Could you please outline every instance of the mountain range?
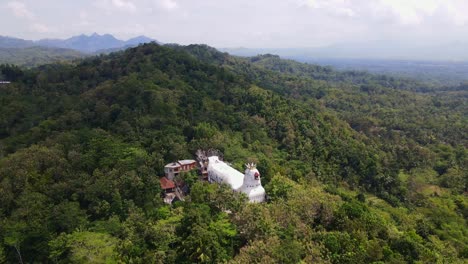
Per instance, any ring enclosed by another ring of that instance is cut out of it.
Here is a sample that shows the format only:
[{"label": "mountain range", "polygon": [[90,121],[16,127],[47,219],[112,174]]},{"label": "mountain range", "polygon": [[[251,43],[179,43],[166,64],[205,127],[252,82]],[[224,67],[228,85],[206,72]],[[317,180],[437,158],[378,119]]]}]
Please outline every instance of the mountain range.
[{"label": "mountain range", "polygon": [[[238,56],[254,56],[258,54],[276,54],[282,57],[306,63],[331,66],[341,70],[360,70],[382,74],[387,74],[412,78],[420,80],[455,85],[468,80],[468,74],[466,70],[468,66],[468,51],[464,43],[456,42],[442,44],[420,43],[416,46],[410,43],[386,41],[379,41],[344,43],[321,47],[309,48],[224,48],[219,50]],[[145,36],[140,36],[125,40],[120,40],[109,34],[101,34],[94,33],[90,35],[83,34],[64,39],[42,39],[36,41],[4,36],[0,36],[0,64],[7,63],[25,67],[32,67],[54,62],[66,62],[92,55],[109,53],[126,49],[144,43],[153,42],[163,44],[153,39]]]},{"label": "mountain range", "polygon": [[36,46],[51,48],[72,49],[84,53],[95,53],[97,52],[102,53],[109,49],[115,50],[118,49],[122,49],[135,46],[142,43],[155,42],[159,43],[155,40],[145,36],[140,36],[126,40],[122,40],[115,38],[113,35],[107,34],[102,35],[95,33],[88,35],[83,34],[65,39],[43,39],[35,41],[5,36],[0,36],[0,48],[28,48]]}]

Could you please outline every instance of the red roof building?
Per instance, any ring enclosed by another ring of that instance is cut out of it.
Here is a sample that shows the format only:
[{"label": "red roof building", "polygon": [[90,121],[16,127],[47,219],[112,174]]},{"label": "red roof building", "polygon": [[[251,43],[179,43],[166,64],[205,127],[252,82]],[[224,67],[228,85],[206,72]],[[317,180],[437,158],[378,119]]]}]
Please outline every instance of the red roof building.
[{"label": "red roof building", "polygon": [[160,178],[160,185],[163,190],[165,190],[166,194],[168,192],[174,192],[176,187],[174,182],[165,177],[161,177],[163,178]]}]

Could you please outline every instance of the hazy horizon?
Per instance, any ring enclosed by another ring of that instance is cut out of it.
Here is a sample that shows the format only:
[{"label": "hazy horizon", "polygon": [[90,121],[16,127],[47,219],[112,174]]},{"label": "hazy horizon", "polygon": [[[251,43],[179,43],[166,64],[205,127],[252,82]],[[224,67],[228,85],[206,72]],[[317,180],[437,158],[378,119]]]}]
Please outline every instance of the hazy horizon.
[{"label": "hazy horizon", "polygon": [[290,48],[321,47],[335,44],[365,42],[386,41],[413,46],[429,44],[433,45],[456,42],[463,43],[468,42],[468,17],[464,15],[468,10],[468,2],[457,0],[444,1],[440,0],[381,0],[375,1],[353,0],[321,0],[249,1],[245,0],[229,1],[202,0],[198,1],[180,0],[88,0],[77,2],[50,0],[39,1],[27,0],[8,0],[0,4],[0,23],[5,26],[0,29],[0,35],[36,40],[47,38],[66,38],[76,35],[97,33],[102,34],[109,33],[121,39],[126,39],[140,35],[144,35],[166,43],[177,43],[181,44],[202,43],[217,47],[276,48]]}]

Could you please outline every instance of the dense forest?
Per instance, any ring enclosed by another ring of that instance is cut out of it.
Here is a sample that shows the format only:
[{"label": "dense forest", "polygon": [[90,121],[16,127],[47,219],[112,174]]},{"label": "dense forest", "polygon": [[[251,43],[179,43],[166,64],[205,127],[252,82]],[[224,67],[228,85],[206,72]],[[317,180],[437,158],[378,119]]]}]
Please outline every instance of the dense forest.
[{"label": "dense forest", "polygon": [[[76,65],[50,64],[27,70],[10,65],[0,65],[2,78],[13,83],[0,86],[0,263],[265,263],[465,263],[468,259],[468,151],[468,114],[466,86],[438,87],[414,80],[351,71],[341,72],[331,68],[299,63],[270,55],[243,58],[231,56],[204,45],[177,46],[152,43],[110,54],[85,59]],[[178,159],[193,158],[196,149],[218,148],[237,170],[247,161],[258,163],[269,202],[258,204],[248,203],[245,197],[225,186],[190,180],[190,194],[186,200],[167,205],[162,202],[159,181],[165,164]]]},{"label": "dense forest", "polygon": [[18,48],[4,48],[0,47],[0,63],[7,64],[12,64],[17,65],[23,67],[36,67],[44,64],[51,63],[70,63],[75,60],[83,58],[87,55],[75,50],[59,48],[44,47],[32,46],[34,47]]}]

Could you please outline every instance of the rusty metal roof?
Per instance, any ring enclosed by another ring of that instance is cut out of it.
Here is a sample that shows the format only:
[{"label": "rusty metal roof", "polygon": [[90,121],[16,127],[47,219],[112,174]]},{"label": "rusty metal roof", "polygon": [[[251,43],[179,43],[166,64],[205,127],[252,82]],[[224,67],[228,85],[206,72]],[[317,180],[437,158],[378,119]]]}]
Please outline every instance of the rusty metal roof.
[{"label": "rusty metal roof", "polygon": [[162,177],[161,179],[160,177],[160,185],[162,189],[167,190],[165,189],[170,189],[175,188],[175,183],[171,180],[167,179],[166,177]]}]

